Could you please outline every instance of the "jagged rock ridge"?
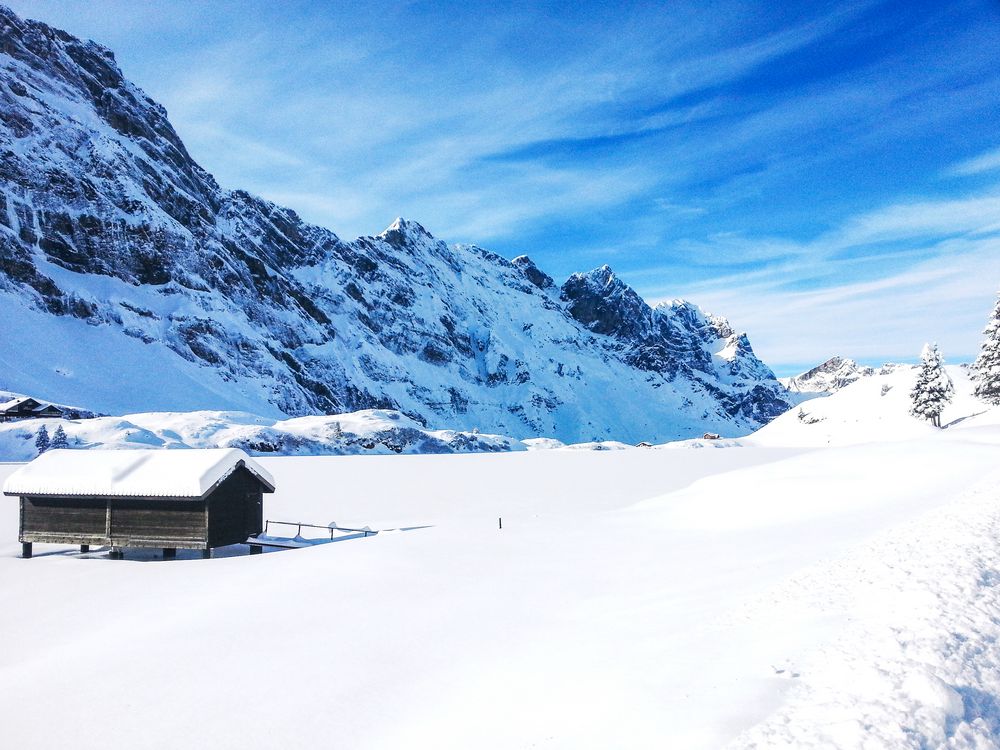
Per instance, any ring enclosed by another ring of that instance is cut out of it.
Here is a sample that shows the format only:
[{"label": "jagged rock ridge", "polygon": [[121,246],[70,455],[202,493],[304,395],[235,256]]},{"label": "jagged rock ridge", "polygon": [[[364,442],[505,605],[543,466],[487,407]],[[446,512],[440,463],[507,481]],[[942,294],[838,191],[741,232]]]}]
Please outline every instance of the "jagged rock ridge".
[{"label": "jagged rock ridge", "polygon": [[854,360],[835,356],[815,367],[799,375],[781,380],[787,389],[793,393],[812,394],[831,393],[841,389],[861,378],[869,376],[875,373],[874,367],[860,365]]},{"label": "jagged rock ridge", "polygon": [[613,438],[631,441],[684,437],[710,430],[726,434],[747,433],[787,408],[784,391],[741,333],[685,301],[651,308],[607,267],[571,277],[561,288],[525,255],[510,261],[478,246],[447,246],[415,222],[398,219],[380,235],[345,242],[328,230],[305,223],[292,211],[238,190],[224,190],[190,157],[162,107],[124,78],[109,50],[0,8],[0,293],[2,347],[14,354],[0,354],[0,386],[87,405],[102,411],[230,407],[274,415],[338,413],[368,408],[398,409],[425,426],[489,430],[519,437],[546,435],[569,441]]}]

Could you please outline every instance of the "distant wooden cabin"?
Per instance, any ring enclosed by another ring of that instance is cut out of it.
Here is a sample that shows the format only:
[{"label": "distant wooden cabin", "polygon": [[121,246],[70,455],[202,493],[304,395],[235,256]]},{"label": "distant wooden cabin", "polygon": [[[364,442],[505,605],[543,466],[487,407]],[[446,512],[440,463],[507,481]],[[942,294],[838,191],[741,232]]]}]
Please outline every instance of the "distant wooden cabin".
[{"label": "distant wooden cabin", "polygon": [[62,417],[64,411],[50,404],[44,404],[30,397],[20,397],[0,404],[0,421],[15,419],[50,417]]},{"label": "distant wooden cabin", "polygon": [[19,539],[23,546],[23,557],[32,557],[32,542],[80,545],[82,551],[88,551],[91,545],[110,546],[113,557],[121,557],[124,548],[163,548],[165,557],[174,557],[178,548],[202,550],[207,558],[212,548],[245,542],[249,536],[261,533],[263,525],[262,494],[275,491],[271,475],[239,449],[167,450],[49,450],[11,475],[3,485],[3,494],[20,498]]},{"label": "distant wooden cabin", "polygon": [[57,407],[50,404],[46,404],[36,409],[32,412],[32,416],[37,418],[44,417],[55,417],[60,418],[64,416],[64,412]]}]

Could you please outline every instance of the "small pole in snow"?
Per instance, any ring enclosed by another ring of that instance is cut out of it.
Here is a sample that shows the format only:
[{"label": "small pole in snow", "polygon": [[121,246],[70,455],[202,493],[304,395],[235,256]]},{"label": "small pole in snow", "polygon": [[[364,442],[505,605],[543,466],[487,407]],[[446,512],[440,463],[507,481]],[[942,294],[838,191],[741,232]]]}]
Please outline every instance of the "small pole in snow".
[{"label": "small pole in snow", "polygon": [[502,530],[502,517],[499,517],[498,520],[498,528]]}]

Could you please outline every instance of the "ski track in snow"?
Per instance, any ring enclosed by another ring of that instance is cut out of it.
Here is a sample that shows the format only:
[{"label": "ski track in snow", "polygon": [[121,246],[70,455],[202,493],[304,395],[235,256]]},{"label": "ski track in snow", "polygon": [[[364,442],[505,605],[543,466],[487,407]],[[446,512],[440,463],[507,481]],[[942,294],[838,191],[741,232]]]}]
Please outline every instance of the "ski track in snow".
[{"label": "ski track in snow", "polygon": [[776,678],[795,681],[782,707],[760,724],[748,730],[730,745],[731,750],[759,750],[781,748],[946,748],[977,750],[1000,747],[1000,507],[1000,475],[999,471],[955,501],[888,532],[838,561],[820,565],[775,589],[768,598],[747,607],[746,617],[759,616],[767,609],[777,622],[787,615],[789,606],[839,612],[850,620],[845,630],[835,639],[801,659],[773,665]]}]

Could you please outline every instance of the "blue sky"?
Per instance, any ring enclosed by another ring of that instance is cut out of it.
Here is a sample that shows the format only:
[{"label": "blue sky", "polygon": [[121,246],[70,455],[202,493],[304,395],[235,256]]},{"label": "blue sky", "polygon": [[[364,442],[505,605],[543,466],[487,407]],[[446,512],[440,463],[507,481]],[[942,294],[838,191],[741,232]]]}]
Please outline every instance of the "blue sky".
[{"label": "blue sky", "polygon": [[725,3],[534,3],[476,6],[471,3],[161,2],[148,6],[125,0],[7,2],[17,11],[111,46],[125,74],[165,106],[191,154],[226,187],[241,187],[285,205],[346,238],[378,232],[399,215],[418,220],[442,240],[478,243],[510,257],[525,252],[557,279],[607,262],[651,302],[683,296],[747,329],[758,353],[779,372],[795,371],[837,353],[869,361],[915,358],[925,340],[937,340],[951,362],[973,357],[1000,277],[1000,2]]}]

